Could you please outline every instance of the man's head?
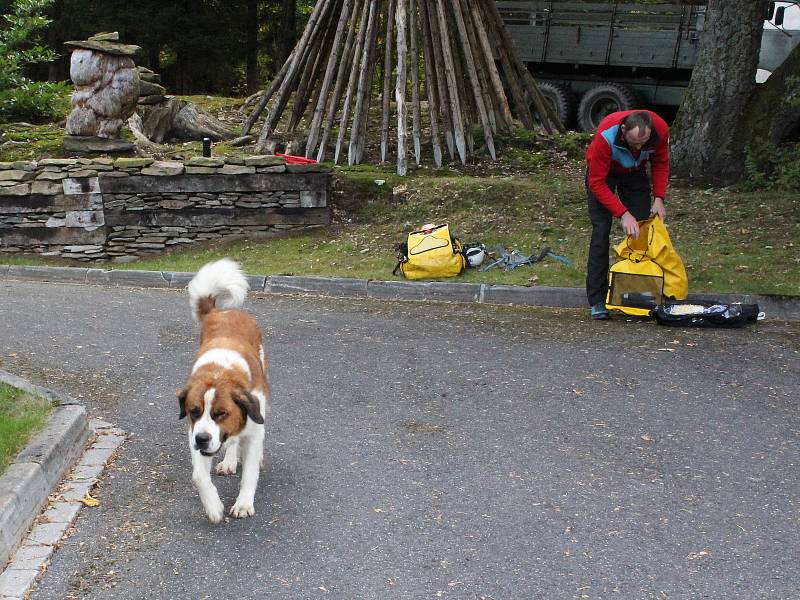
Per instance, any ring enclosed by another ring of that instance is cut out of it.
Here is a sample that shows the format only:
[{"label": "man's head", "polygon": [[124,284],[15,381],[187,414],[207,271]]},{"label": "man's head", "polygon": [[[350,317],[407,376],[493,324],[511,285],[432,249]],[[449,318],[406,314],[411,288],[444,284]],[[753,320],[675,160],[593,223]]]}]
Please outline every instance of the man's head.
[{"label": "man's head", "polygon": [[649,113],[645,111],[637,111],[624,118],[621,124],[621,132],[623,138],[629,147],[638,151],[648,143],[653,135],[653,124],[652,119]]}]

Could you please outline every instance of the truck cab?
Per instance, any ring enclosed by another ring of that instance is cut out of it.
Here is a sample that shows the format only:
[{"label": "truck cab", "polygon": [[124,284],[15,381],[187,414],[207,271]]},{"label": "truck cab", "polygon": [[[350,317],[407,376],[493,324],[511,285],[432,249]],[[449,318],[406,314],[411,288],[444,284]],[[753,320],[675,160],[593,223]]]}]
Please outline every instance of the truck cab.
[{"label": "truck cab", "polygon": [[[602,118],[611,112],[643,106],[653,107],[668,118],[677,110],[694,68],[706,23],[706,6],[702,4],[640,4],[613,2],[577,2],[546,0],[500,0],[497,6],[520,57],[537,80],[541,90],[566,126],[585,131],[594,131]],[[780,65],[800,41],[800,3],[796,0],[765,3],[764,30],[757,81],[762,82]]]}]

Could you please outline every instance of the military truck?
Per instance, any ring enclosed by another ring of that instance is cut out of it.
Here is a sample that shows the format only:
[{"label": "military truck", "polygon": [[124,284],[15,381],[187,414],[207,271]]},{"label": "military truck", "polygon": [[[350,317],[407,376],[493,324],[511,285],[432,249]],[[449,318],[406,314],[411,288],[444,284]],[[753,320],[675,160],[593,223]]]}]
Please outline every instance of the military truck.
[{"label": "military truck", "polygon": [[[637,4],[616,2],[579,2],[544,0],[504,0],[496,3],[507,29],[522,60],[537,79],[542,92],[551,103],[564,124],[584,131],[594,131],[603,117],[611,112],[649,105],[668,117],[677,110],[697,59],[700,40],[705,33],[706,9],[705,4]],[[765,21],[757,81],[762,81],[781,64],[800,41],[800,1],[765,2]]]}]

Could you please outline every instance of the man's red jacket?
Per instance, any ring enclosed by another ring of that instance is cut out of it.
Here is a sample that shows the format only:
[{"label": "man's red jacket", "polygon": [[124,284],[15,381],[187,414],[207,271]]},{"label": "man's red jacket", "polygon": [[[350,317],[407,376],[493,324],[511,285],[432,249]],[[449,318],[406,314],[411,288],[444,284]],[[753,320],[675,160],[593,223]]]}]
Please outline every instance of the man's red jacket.
[{"label": "man's red jacket", "polygon": [[669,173],[669,153],[668,144],[669,128],[663,119],[651,111],[642,111],[649,113],[654,125],[650,140],[641,150],[637,152],[629,148],[623,138],[620,126],[625,117],[638,110],[631,110],[611,113],[602,120],[586,152],[589,190],[616,217],[620,217],[628,210],[611,190],[605,179],[611,173],[628,173],[645,169],[649,160],[651,167],[653,197],[665,198],[667,184]]}]

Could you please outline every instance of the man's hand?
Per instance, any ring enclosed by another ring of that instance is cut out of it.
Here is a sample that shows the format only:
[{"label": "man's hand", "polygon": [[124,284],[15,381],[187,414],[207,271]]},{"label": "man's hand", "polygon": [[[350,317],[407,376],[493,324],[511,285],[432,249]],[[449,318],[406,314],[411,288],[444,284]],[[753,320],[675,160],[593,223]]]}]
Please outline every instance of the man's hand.
[{"label": "man's hand", "polygon": [[638,223],[635,217],[631,213],[626,211],[621,217],[621,224],[623,229],[626,234],[635,238],[635,239],[639,239],[640,231]]},{"label": "man's hand", "polygon": [[663,198],[657,197],[654,200],[651,210],[651,214],[658,215],[662,222],[665,222],[666,212]]}]

